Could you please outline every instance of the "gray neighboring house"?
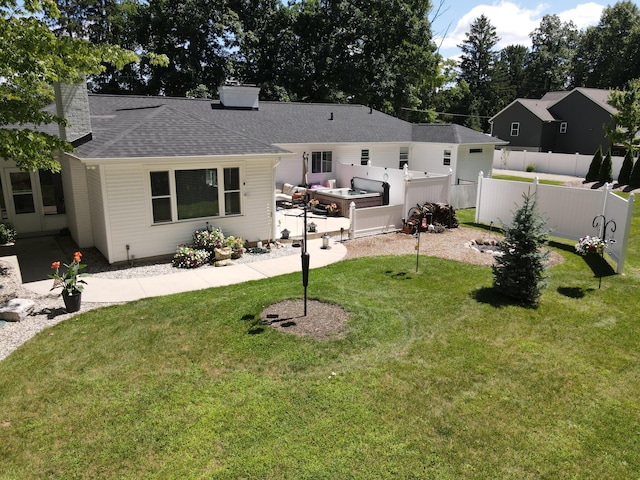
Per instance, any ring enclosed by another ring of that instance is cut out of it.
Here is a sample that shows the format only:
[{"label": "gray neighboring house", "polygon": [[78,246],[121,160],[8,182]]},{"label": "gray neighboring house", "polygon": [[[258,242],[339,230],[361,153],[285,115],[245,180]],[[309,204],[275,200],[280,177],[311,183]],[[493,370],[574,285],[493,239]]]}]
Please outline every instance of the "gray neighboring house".
[{"label": "gray neighboring house", "polygon": [[606,138],[604,126],[611,124],[612,116],[618,111],[607,103],[609,90],[586,88],[576,88],[566,92],[549,92],[540,99],[517,99],[491,118],[491,134],[509,142],[507,149],[563,153],[576,153],[593,155],[601,145],[604,153],[612,146],[610,141]]},{"label": "gray neighboring house", "polygon": [[405,163],[412,170],[446,173],[460,170],[465,178],[476,179],[478,170],[489,172],[495,145],[505,142],[456,125],[414,125],[364,106],[352,105],[258,102],[258,87],[222,87],[220,100],[114,95],[88,95],[85,85],[57,88],[57,112],[72,124],[58,133],[76,146],[76,151],[60,156],[62,172],[22,172],[9,160],[0,167],[4,219],[12,222],[20,234],[52,233],[67,227],[80,248],[96,246],[110,263],[170,254],[181,244],[190,242],[193,231],[211,225],[221,228],[225,233],[253,241],[271,239],[276,231],[274,187],[284,182],[302,184],[303,161],[307,158],[308,182],[320,184],[335,177],[336,163],[352,163],[401,168]]}]

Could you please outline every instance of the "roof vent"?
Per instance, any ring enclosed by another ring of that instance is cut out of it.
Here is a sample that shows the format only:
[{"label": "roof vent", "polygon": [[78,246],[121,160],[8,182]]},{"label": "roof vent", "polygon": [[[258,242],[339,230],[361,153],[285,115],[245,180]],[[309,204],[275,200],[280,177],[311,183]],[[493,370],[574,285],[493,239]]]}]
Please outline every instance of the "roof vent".
[{"label": "roof vent", "polygon": [[334,113],[332,112],[331,111],[329,120],[332,121],[334,120]]},{"label": "roof vent", "polygon": [[226,85],[218,87],[218,91],[221,104],[226,108],[257,110],[259,109],[259,97],[260,87],[245,85]]}]

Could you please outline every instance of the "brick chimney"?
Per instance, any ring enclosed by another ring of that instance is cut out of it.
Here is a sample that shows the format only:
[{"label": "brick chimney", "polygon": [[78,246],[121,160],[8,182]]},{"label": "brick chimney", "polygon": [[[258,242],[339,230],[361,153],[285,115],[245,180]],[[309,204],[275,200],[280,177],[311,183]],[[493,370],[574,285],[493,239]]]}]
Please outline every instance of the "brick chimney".
[{"label": "brick chimney", "polygon": [[81,143],[91,138],[91,124],[89,106],[88,94],[86,82],[83,77],[82,81],[74,85],[55,83],[54,87],[56,103],[56,112],[58,116],[63,117],[71,124],[67,127],[60,125],[60,138],[73,144]]}]

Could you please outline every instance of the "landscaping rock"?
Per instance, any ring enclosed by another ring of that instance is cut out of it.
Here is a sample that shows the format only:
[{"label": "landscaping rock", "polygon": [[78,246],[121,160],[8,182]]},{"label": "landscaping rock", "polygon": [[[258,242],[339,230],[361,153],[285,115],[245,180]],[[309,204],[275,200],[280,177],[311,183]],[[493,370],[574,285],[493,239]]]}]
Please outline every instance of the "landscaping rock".
[{"label": "landscaping rock", "polygon": [[0,306],[0,319],[13,322],[21,321],[33,310],[35,303],[32,299],[24,299],[16,298],[8,301]]}]

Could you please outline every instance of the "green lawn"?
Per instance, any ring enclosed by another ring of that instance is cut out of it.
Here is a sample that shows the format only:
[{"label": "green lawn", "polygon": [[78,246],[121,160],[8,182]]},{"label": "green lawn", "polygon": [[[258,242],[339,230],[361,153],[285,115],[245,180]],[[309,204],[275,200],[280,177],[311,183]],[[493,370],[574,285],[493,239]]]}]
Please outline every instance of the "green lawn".
[{"label": "green lawn", "polygon": [[235,286],[145,300],[85,313],[43,332],[0,363],[0,479],[57,478],[103,478],[328,479],[369,478],[631,479],[640,477],[640,328],[638,317],[640,215],[636,211],[626,274],[603,278],[601,290],[589,264],[573,253],[571,243],[554,243],[566,261],[550,270],[549,284],[537,309],[517,307],[493,294],[491,269],[425,256],[416,275],[414,256],[373,258],[345,261],[310,273],[309,297],[340,304],[352,313],[346,338],[321,342],[280,333],[257,323],[262,309],[273,302],[302,295],[301,276],[294,274]]},{"label": "green lawn", "polygon": [[[520,181],[530,183],[534,183],[534,178],[524,177],[519,176],[496,174],[498,175],[492,175],[492,178],[501,180]],[[558,180],[539,179],[539,183],[541,184],[554,185],[561,186],[565,184],[565,182]]]}]

